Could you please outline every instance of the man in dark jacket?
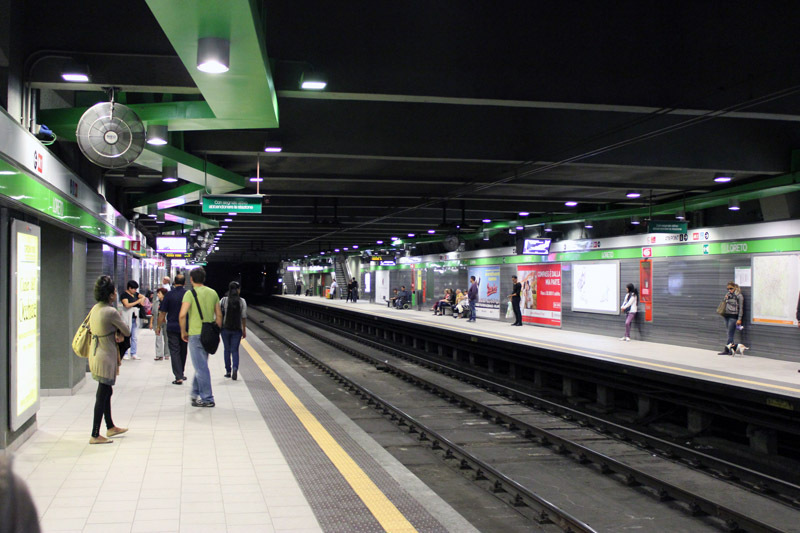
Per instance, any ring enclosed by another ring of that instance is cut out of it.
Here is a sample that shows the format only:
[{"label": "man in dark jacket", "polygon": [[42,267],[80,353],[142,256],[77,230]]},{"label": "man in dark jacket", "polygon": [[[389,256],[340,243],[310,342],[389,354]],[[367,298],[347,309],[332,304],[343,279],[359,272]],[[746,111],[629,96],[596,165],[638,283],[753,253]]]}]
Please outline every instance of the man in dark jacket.
[{"label": "man in dark jacket", "polygon": [[475,276],[470,276],[471,287],[468,290],[468,296],[470,312],[470,317],[467,322],[476,322],[476,304],[478,300],[479,290],[478,284]]},{"label": "man in dark jacket", "polygon": [[512,276],[512,294],[508,296],[511,300],[512,307],[515,317],[515,321],[511,326],[522,326],[522,317],[520,307],[521,295],[521,291],[522,285],[518,281],[517,276]]},{"label": "man in dark jacket", "polygon": [[181,385],[185,379],[185,369],[188,343],[182,340],[179,321],[179,316],[182,302],[185,292],[185,274],[179,274],[175,277],[173,289],[168,292],[161,303],[159,309],[158,326],[157,335],[166,322],[167,337],[172,369],[175,379],[172,383],[176,385]]}]

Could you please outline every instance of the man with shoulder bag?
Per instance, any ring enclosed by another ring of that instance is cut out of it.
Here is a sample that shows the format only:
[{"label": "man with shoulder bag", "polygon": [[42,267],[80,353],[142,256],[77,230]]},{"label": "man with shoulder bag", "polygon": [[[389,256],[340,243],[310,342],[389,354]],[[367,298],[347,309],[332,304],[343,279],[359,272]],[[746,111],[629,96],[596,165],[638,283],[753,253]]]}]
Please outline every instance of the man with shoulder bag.
[{"label": "man with shoulder bag", "polygon": [[[206,274],[202,267],[191,270],[190,276],[193,286],[192,290],[185,293],[182,302],[179,318],[182,339],[188,343],[190,357],[195,370],[191,393],[192,405],[196,407],[215,407],[207,355],[215,353],[219,344],[222,321],[222,314],[217,293],[212,289],[204,285]],[[187,316],[189,321],[189,326],[187,331]]]}]

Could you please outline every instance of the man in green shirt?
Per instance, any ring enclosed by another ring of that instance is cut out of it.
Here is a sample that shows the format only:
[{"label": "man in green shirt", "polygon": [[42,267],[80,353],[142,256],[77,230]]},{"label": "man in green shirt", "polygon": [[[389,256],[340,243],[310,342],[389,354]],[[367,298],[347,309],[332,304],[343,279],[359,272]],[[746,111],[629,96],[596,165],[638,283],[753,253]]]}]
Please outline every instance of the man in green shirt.
[{"label": "man in green shirt", "polygon": [[[185,293],[182,302],[179,318],[182,339],[187,342],[192,363],[195,369],[195,374],[192,385],[192,405],[198,407],[215,407],[208,363],[208,354],[202,344],[201,339],[202,321],[209,322],[215,320],[220,329],[222,325],[222,315],[217,293],[212,289],[204,286],[206,274],[204,269],[200,267],[190,272],[193,289]],[[187,331],[187,317],[189,323]],[[198,312],[198,302],[200,307]]]}]

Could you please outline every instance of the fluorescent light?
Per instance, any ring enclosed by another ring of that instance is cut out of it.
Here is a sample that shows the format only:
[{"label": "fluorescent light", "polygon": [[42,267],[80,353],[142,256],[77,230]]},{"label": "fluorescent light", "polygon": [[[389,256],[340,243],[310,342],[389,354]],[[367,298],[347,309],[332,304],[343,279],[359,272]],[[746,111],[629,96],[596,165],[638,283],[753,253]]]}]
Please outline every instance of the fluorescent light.
[{"label": "fluorescent light", "polygon": [[226,225],[221,225],[223,226],[219,226],[223,229],[225,229],[229,227]]},{"label": "fluorescent light", "polygon": [[436,230],[432,229],[427,230],[428,234],[435,234]]},{"label": "fluorescent light", "polygon": [[267,141],[265,146],[264,151],[268,153],[280,153],[282,150],[282,144],[277,141]]},{"label": "fluorescent light", "polygon": [[486,218],[481,221],[485,224],[491,223],[493,221],[490,219]]},{"label": "fluorescent light", "polygon": [[714,178],[714,181],[718,183],[726,183],[730,182],[734,178],[727,176],[718,176]]},{"label": "fluorescent light", "polygon": [[87,73],[74,71],[75,72],[66,72],[61,75],[63,80],[70,82],[80,83],[84,83],[89,81],[89,77]]},{"label": "fluorescent light", "polygon": [[304,81],[300,88],[310,90],[322,90],[327,86],[327,82],[318,82]]},{"label": "fluorescent light", "polygon": [[565,206],[570,207],[574,207],[578,205],[578,202],[574,201],[567,201],[566,203],[565,201]]},{"label": "fluorescent light", "polygon": [[327,82],[322,74],[323,73],[311,71],[309,72],[303,72],[301,79],[301,89],[308,90],[321,90],[326,88]]},{"label": "fluorescent light", "polygon": [[553,229],[552,225],[548,223],[549,224],[545,224],[544,228],[544,232],[545,232],[549,233],[553,231]]},{"label": "fluorescent light", "polygon": [[637,198],[641,197],[641,193],[637,191],[631,190],[626,193],[626,197],[629,198]]},{"label": "fluorescent light", "polygon": [[173,183],[178,181],[178,179],[173,177],[166,177],[162,179],[163,182],[168,183]]},{"label": "fluorescent light", "polygon": [[357,249],[360,247],[357,245],[353,245],[352,247],[353,249]]},{"label": "fluorescent light", "polygon": [[146,215],[151,218],[157,218],[158,215],[154,213]]},{"label": "fluorescent light", "polygon": [[0,175],[14,175],[18,173],[16,171],[4,170],[3,170],[1,172],[0,170]]},{"label": "fluorescent light", "polygon": [[411,238],[415,237],[415,234],[414,233],[410,233],[409,232],[408,237]]},{"label": "fluorescent light", "polygon": [[341,249],[338,248],[334,249],[334,252],[338,253],[339,252],[341,251],[339,250]]},{"label": "fluorescent light", "polygon": [[224,219],[224,222],[232,222],[232,219],[228,218]]},{"label": "fluorescent light", "polygon": [[520,225],[515,227],[516,230],[524,230],[524,226]]},{"label": "fluorescent light", "polygon": [[234,212],[230,212],[229,211],[228,216],[235,216],[238,214]]},{"label": "fluorescent light", "polygon": [[524,217],[529,216],[530,213],[525,211],[522,211],[518,213],[519,216]]},{"label": "fluorescent light", "polygon": [[394,241],[399,240],[399,237],[393,236],[389,238],[391,239],[390,240]]},{"label": "fluorescent light", "polygon": [[631,219],[631,224],[634,225],[640,225],[641,223],[641,221],[639,217],[637,216],[632,216]]},{"label": "fluorescent light", "polygon": [[384,241],[380,240],[376,241],[376,245],[377,244],[381,245],[384,244]]},{"label": "fluorescent light", "polygon": [[586,220],[584,223],[584,228],[587,229],[592,229],[593,227],[593,222],[590,220]]},{"label": "fluorescent light", "polygon": [[263,182],[264,180],[264,178],[258,177],[253,177],[249,178],[250,183],[251,182]]}]

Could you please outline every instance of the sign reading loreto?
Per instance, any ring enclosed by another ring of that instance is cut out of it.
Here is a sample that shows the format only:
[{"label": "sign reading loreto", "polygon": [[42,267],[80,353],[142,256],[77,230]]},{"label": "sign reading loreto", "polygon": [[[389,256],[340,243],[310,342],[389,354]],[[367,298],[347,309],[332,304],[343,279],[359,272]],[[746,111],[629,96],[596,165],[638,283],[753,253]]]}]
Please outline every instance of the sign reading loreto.
[{"label": "sign reading loreto", "polygon": [[40,299],[40,227],[16,219],[12,225],[12,260],[13,276],[11,306],[11,331],[10,392],[11,430],[18,429],[39,410],[40,324],[38,318]]},{"label": "sign reading loreto", "polygon": [[202,213],[251,213],[260,214],[262,211],[263,197],[260,195],[211,195],[202,197]]}]

